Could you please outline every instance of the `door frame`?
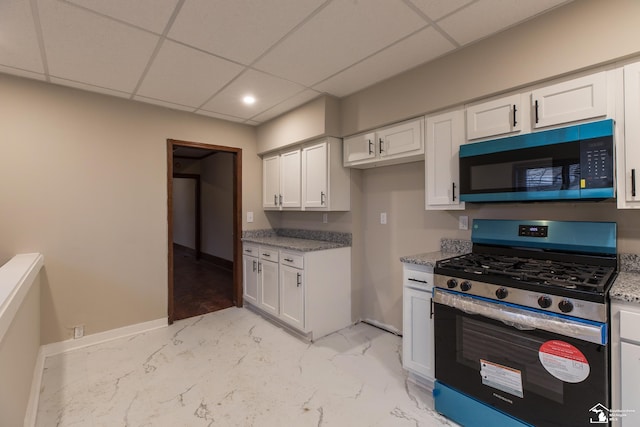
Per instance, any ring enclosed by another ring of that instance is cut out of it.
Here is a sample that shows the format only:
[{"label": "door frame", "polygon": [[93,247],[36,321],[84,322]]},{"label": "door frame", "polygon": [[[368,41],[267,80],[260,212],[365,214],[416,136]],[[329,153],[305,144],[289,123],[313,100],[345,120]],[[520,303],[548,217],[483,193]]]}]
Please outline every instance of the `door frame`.
[{"label": "door frame", "polygon": [[168,323],[172,324],[174,320],[174,283],[173,276],[174,272],[173,235],[173,150],[174,146],[192,147],[215,151],[233,153],[233,226],[233,286],[234,304],[238,307],[242,307],[242,261],[241,238],[242,214],[242,149],[234,147],[229,147],[181,140],[167,139],[167,210],[168,231],[167,235],[168,257]]}]

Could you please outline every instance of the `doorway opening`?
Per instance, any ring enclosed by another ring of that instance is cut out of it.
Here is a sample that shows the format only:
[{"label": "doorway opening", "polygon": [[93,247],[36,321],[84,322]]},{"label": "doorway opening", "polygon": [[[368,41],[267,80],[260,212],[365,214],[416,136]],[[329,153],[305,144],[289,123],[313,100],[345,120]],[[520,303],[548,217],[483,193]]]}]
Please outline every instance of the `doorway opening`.
[{"label": "doorway opening", "polygon": [[168,243],[168,322],[207,313],[232,306],[242,306],[241,247],[241,198],[242,150],[238,148],[167,139]]}]

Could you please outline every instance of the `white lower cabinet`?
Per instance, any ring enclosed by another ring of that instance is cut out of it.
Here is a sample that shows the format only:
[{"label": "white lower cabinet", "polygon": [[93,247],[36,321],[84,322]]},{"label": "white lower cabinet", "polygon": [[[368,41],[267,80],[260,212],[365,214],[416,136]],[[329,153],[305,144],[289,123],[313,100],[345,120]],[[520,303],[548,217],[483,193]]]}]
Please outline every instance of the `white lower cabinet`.
[{"label": "white lower cabinet", "polygon": [[432,312],[433,268],[428,266],[404,263],[403,269],[403,366],[414,380],[422,385],[432,389],[435,378],[434,353],[434,338]]},{"label": "white lower cabinet", "polygon": [[[347,247],[309,252],[299,252],[262,245],[258,246],[244,243],[243,271],[244,301],[268,316],[267,318],[284,324],[310,339],[314,340],[352,324],[351,313],[351,248]],[[257,260],[257,279],[254,278],[253,260]],[[252,258],[247,249],[260,254],[258,258]],[[258,298],[252,298],[255,281]]]},{"label": "white lower cabinet", "polygon": [[258,246],[244,245],[243,250],[243,279],[244,283],[243,292],[243,299],[257,306],[258,300],[258,265],[259,261],[258,256]]},{"label": "white lower cabinet", "polygon": [[611,413],[613,426],[623,427],[640,426],[640,327],[640,305],[631,303],[614,301],[611,305],[611,376],[612,396]]}]

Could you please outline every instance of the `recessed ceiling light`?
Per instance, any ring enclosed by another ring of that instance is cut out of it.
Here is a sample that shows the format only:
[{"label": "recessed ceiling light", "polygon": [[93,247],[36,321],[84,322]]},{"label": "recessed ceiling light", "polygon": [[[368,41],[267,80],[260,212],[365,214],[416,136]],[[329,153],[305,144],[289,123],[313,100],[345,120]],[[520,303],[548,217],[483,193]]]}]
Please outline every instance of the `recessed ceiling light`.
[{"label": "recessed ceiling light", "polygon": [[245,104],[250,105],[254,104],[256,100],[252,95],[246,95],[245,97],[244,95],[243,101]]}]

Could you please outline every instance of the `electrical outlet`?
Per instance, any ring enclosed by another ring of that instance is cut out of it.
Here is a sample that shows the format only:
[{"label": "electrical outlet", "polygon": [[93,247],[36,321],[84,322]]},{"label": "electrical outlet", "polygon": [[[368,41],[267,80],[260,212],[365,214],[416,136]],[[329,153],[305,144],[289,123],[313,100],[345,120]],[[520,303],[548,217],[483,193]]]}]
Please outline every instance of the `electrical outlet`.
[{"label": "electrical outlet", "polygon": [[248,213],[247,211],[247,223],[252,223],[254,220],[254,213],[249,211]]},{"label": "electrical outlet", "polygon": [[387,224],[387,214],[386,212],[382,212],[380,215],[380,224]]},{"label": "electrical outlet", "polygon": [[322,218],[322,222],[326,224],[327,222],[328,224],[328,213],[323,213]]},{"label": "electrical outlet", "polygon": [[468,230],[468,216],[464,215],[460,216],[459,217],[459,229],[462,230]]},{"label": "electrical outlet", "polygon": [[74,339],[78,339],[83,337],[84,335],[84,325],[74,326]]}]

